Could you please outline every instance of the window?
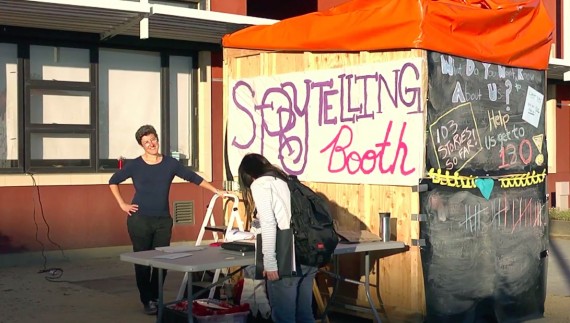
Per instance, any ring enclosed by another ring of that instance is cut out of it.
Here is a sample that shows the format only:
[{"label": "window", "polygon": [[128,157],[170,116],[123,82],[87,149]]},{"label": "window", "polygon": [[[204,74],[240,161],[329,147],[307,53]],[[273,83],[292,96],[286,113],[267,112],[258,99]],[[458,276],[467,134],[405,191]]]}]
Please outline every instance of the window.
[{"label": "window", "polygon": [[89,51],[85,49],[61,47],[41,46],[31,45],[30,50],[30,79],[35,80],[62,81],[79,82],[90,82]]},{"label": "window", "polygon": [[[198,8],[201,3],[207,1],[205,0],[150,0],[149,3],[152,4],[168,5],[170,6],[188,8],[198,9]],[[126,0],[129,1],[138,2],[141,0]]]},{"label": "window", "polygon": [[141,149],[134,137],[135,132],[141,125],[150,124],[154,126],[159,135],[159,139],[163,141],[161,134],[161,61],[160,53],[105,49],[100,49],[99,54],[99,151],[102,168],[111,168],[115,169],[119,158],[132,159],[141,154]]},{"label": "window", "polygon": [[95,170],[96,143],[94,136],[96,132],[95,115],[96,108],[95,103],[96,90],[95,65],[90,60],[92,49],[56,47],[30,45],[29,50],[29,59],[24,61],[24,111],[25,147],[24,154],[25,171],[38,172],[81,171],[86,172]]},{"label": "window", "polygon": [[162,153],[178,158],[183,164],[194,168],[198,167],[197,96],[196,56],[175,55],[165,52],[92,47],[80,48],[25,44],[0,44],[0,172],[67,173],[71,172],[92,173],[113,171],[118,169],[118,158],[133,159],[143,152],[133,135],[141,125],[150,124],[156,128],[161,144]]},{"label": "window", "polygon": [[58,90],[36,89],[30,89],[30,122],[33,124],[80,124],[87,125],[91,124],[90,115],[91,106],[90,108],[91,93],[87,91],[74,91]]},{"label": "window", "polygon": [[18,123],[20,115],[18,111],[18,63],[17,46],[13,44],[4,44],[0,43],[0,170],[4,169],[20,168],[21,164],[19,161],[19,137],[20,139]]},{"label": "window", "polygon": [[90,147],[92,141],[89,134],[73,134],[43,133],[35,132],[30,135],[31,149],[30,158],[33,166],[41,168],[46,167],[60,168],[67,167],[86,167],[90,166],[90,155],[91,157]]},{"label": "window", "polygon": [[108,49],[101,49],[99,53],[99,143],[100,165],[101,169],[116,169],[119,158],[131,159],[141,155],[141,148],[135,140],[134,134],[141,125],[152,124],[158,132],[162,153],[178,158],[185,166],[197,166],[192,149],[196,149],[195,122],[197,113],[193,110],[196,105],[194,101],[196,96],[192,90],[195,86],[192,57],[167,55],[154,52]]},{"label": "window", "polygon": [[170,93],[169,103],[170,109],[170,127],[169,131],[170,143],[170,153],[181,161],[185,165],[196,165],[196,151],[198,148],[195,131],[196,129],[195,118],[193,117],[196,113],[194,110],[197,104],[193,101],[196,97],[192,92],[193,84],[197,82],[192,78],[198,73],[193,73],[192,60],[190,57],[171,56],[169,73]]},{"label": "window", "polygon": [[150,0],[149,3],[154,4],[160,4],[172,6],[182,7],[187,8],[198,9],[199,4],[201,0]]}]

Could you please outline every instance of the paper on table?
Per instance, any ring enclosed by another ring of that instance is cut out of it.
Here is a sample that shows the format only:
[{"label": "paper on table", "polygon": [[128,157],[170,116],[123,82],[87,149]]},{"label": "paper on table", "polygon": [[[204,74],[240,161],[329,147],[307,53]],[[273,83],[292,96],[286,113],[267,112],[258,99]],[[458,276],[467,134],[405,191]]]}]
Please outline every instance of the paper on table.
[{"label": "paper on table", "polygon": [[182,245],[180,246],[174,246],[156,247],[155,250],[157,250],[169,253],[183,252],[190,251],[197,251],[202,250],[205,248],[201,246],[186,246]]},{"label": "paper on table", "polygon": [[256,235],[250,232],[242,231],[236,229],[232,229],[225,238],[225,242],[230,242],[238,240],[243,240],[254,239]]},{"label": "paper on table", "polygon": [[189,256],[192,256],[192,253],[168,253],[156,256],[152,257],[154,258],[159,259],[176,259]]}]

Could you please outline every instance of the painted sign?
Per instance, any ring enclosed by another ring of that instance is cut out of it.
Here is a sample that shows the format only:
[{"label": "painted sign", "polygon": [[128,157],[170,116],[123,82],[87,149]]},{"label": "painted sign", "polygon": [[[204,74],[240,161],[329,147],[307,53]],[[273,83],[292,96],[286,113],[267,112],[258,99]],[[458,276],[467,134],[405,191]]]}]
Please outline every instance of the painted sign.
[{"label": "painted sign", "polygon": [[228,155],[231,171],[235,176],[242,157],[249,152],[260,153],[289,174],[296,175],[303,181],[400,185],[415,186],[424,173],[424,139],[425,111],[422,85],[424,60],[416,58],[411,59],[319,70],[231,80],[228,89]]}]

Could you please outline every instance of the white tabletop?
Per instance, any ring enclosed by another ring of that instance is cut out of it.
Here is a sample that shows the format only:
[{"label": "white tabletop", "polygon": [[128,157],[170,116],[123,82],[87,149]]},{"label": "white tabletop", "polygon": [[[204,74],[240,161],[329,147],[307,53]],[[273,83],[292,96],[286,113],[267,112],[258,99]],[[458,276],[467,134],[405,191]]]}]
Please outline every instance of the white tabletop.
[{"label": "white tabletop", "polygon": [[[120,255],[120,260],[136,264],[156,267],[157,268],[167,269],[185,272],[196,272],[221,268],[245,266],[255,264],[255,258],[254,251],[244,256],[237,254],[227,252],[220,247],[204,246],[204,250],[191,251],[189,256],[176,259],[166,259],[154,258],[157,256],[168,254],[162,251],[154,250],[124,253]],[[383,251],[396,250],[405,248],[404,242],[395,241],[385,242],[379,241],[377,242],[367,242],[344,244],[346,243],[339,243],[336,248],[334,253],[337,255],[370,251]]]},{"label": "white tabletop", "polygon": [[249,253],[244,256],[226,252],[220,247],[205,246],[203,250],[184,252],[192,255],[175,259],[168,259],[154,258],[157,256],[168,254],[162,251],[154,250],[125,253],[120,255],[120,260],[142,265],[149,265],[158,268],[174,270],[184,272],[195,272],[214,269],[232,267],[237,267],[255,264],[255,257],[253,252]]},{"label": "white tabletop", "polygon": [[155,250],[147,250],[149,251],[144,251],[124,253],[120,255],[120,260],[123,261],[141,265],[149,266],[150,264],[151,259],[155,256],[162,255],[166,253],[161,251]]}]

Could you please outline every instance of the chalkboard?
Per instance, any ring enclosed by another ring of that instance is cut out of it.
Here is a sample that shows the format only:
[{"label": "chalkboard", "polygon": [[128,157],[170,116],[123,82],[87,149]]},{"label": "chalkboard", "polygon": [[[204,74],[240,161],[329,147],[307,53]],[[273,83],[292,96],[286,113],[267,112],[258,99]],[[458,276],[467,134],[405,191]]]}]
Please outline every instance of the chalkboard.
[{"label": "chalkboard", "polygon": [[496,65],[436,52],[428,52],[428,71],[427,162],[427,169],[432,168],[453,171],[459,171],[463,174],[475,174],[496,175],[521,172],[546,167],[546,152],[544,118],[546,97],[544,93],[546,84],[544,71]]},{"label": "chalkboard", "polygon": [[426,240],[426,246],[421,249],[427,310],[427,322],[520,322],[522,318],[541,316],[544,312],[545,290],[545,259],[548,246],[548,219],[543,183],[535,186],[504,189],[495,187],[489,199],[483,198],[477,189],[465,189],[459,190],[429,183],[431,190],[420,194],[421,212],[427,215],[427,221],[421,223],[421,238]]}]

